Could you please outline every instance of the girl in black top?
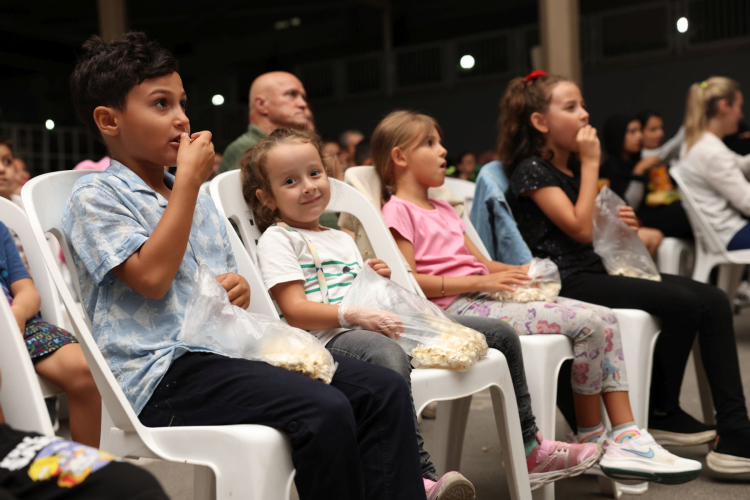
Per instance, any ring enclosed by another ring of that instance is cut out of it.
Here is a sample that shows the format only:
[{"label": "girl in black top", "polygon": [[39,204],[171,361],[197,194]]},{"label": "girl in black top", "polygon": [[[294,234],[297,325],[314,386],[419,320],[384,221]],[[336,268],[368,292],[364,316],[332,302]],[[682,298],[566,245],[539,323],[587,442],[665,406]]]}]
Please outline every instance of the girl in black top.
[{"label": "girl in black top", "polygon": [[[562,296],[614,308],[641,309],[662,319],[662,330],[656,345],[652,377],[649,429],[660,442],[670,444],[696,444],[712,440],[713,430],[682,411],[679,406],[679,395],[687,361],[697,333],[716,411],[718,443],[706,462],[711,469],[724,473],[750,472],[750,425],[742,387],[731,308],[725,294],[717,288],[677,276],[663,275],[662,282],[608,275],[592,248],[593,216],[597,193],[601,151],[596,132],[588,123],[589,118],[579,88],[563,78],[543,74],[534,78],[517,78],[510,82],[501,103],[499,158],[509,167],[511,204],[521,232],[534,255],[550,257],[559,265],[562,279]],[[635,230],[637,221],[631,208],[624,207],[619,216]]]}]

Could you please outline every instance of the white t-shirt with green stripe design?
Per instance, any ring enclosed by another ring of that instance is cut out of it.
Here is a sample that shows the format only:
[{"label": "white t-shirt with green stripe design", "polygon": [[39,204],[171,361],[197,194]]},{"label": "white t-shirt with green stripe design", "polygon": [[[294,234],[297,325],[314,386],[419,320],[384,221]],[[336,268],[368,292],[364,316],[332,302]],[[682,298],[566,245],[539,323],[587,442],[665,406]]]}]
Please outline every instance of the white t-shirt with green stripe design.
[{"label": "white t-shirt with green stripe design", "polygon": [[[309,239],[316,249],[322,264],[328,287],[329,304],[336,305],[341,301],[349,287],[362,268],[363,264],[362,257],[353,239],[344,232],[331,229],[316,231],[297,229],[289,230],[275,225],[267,229],[258,241],[257,253],[259,265],[266,288],[269,290],[277,284],[301,280],[308,300],[323,303],[322,296],[311,251],[305,238]],[[346,329],[336,329],[310,332],[324,344]],[[277,304],[275,306],[283,318]]]}]

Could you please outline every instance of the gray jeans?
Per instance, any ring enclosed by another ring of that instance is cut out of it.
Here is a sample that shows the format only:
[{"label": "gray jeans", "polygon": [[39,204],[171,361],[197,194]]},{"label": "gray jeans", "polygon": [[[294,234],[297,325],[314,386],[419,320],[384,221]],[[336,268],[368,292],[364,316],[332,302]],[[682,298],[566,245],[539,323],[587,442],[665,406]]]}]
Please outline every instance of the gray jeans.
[{"label": "gray jeans", "polygon": [[[522,353],[519,338],[513,327],[497,319],[480,317],[452,316],[456,321],[463,325],[476,330],[484,334],[490,347],[498,350],[504,354],[507,360],[516,396],[524,443],[533,439],[537,431],[524,371]],[[352,330],[336,335],[325,347],[333,353],[351,357],[392,369],[403,375],[409,383],[412,368],[409,357],[396,343],[380,333],[363,330]],[[414,412],[415,424],[423,477],[437,481],[435,466],[431,463],[429,454],[424,448],[424,440],[419,430],[416,413]]]}]

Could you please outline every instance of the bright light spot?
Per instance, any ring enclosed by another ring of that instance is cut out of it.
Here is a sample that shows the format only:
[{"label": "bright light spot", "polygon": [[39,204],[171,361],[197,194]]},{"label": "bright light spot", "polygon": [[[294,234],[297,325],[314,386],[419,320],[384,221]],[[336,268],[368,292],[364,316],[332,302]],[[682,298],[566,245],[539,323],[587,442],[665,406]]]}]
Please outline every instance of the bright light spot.
[{"label": "bright light spot", "polygon": [[45,121],[45,126],[47,130],[50,130],[54,129],[55,125],[54,121],[50,119],[49,119]]},{"label": "bright light spot", "polygon": [[275,29],[278,30],[283,30],[289,28],[289,21],[285,20],[280,20],[282,21],[277,21],[274,25]]},{"label": "bright light spot", "polygon": [[688,24],[688,19],[685,17],[681,17],[677,22],[677,28],[678,32],[683,33],[687,32],[689,23]]},{"label": "bright light spot", "polygon": [[213,105],[218,106],[222,105],[225,101],[224,97],[220,94],[217,94],[212,97],[211,101]]},{"label": "bright light spot", "polygon": [[473,68],[475,64],[475,60],[473,56],[469,55],[463,55],[460,60],[460,64],[461,68],[465,69],[469,69]]},{"label": "bright light spot", "polygon": [[300,26],[301,24],[301,19],[298,17],[294,17],[290,19],[290,22],[291,26],[296,27]]}]

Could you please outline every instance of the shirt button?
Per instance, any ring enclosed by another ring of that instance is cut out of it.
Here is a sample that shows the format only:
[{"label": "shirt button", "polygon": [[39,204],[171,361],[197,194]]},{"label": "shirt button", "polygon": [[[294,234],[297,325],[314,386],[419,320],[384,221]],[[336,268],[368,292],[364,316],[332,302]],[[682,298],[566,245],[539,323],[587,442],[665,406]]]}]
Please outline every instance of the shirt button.
[{"label": "shirt button", "polygon": [[297,422],[293,421],[289,423],[288,422],[287,428],[289,432],[293,432],[292,433],[297,431],[299,427]]}]

